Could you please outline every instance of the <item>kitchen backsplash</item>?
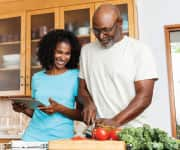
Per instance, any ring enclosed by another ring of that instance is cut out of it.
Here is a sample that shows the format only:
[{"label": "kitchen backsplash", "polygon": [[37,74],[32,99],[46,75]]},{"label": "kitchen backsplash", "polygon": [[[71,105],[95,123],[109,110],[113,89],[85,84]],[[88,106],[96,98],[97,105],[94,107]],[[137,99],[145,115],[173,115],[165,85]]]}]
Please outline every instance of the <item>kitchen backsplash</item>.
[{"label": "kitchen backsplash", "polygon": [[[0,137],[1,139],[6,137],[7,138],[13,138],[21,137],[21,136],[28,124],[30,120],[30,118],[25,115],[21,113],[16,113],[18,112],[13,111],[12,107],[11,102],[10,100],[0,100]],[[87,127],[84,123],[76,121],[75,122],[75,134],[78,135],[83,135]]]},{"label": "kitchen backsplash", "polygon": [[12,108],[11,101],[9,100],[0,100],[0,138],[7,137],[8,137],[8,134],[11,137],[20,137],[24,130],[27,126],[29,122],[30,119],[28,117],[21,113],[14,112]]}]

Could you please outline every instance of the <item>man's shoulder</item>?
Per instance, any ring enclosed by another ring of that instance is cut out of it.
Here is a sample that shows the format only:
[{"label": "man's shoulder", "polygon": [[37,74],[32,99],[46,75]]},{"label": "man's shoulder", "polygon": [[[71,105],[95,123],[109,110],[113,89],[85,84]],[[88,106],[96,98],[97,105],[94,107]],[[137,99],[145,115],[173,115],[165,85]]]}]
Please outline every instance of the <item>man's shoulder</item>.
[{"label": "man's shoulder", "polygon": [[145,51],[149,51],[150,49],[150,47],[148,45],[141,41],[137,39],[130,37],[126,37],[128,42],[128,44],[133,50],[134,48],[134,52],[136,49],[139,53],[140,50],[140,52]]},{"label": "man's shoulder", "polygon": [[126,37],[128,42],[131,44],[138,46],[144,46],[146,44],[141,41],[137,39],[130,37]]},{"label": "man's shoulder", "polygon": [[97,42],[95,41],[84,45],[82,48],[83,51],[88,51],[92,49],[95,49],[97,46]]}]

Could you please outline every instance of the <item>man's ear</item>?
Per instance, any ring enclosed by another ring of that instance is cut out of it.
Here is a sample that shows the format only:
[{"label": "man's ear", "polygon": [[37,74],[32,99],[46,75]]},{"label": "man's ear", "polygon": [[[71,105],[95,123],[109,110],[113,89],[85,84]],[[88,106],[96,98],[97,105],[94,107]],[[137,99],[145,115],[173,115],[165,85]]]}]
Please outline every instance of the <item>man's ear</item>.
[{"label": "man's ear", "polygon": [[122,27],[123,19],[121,18],[119,18],[118,17],[117,22],[120,26],[121,27]]}]

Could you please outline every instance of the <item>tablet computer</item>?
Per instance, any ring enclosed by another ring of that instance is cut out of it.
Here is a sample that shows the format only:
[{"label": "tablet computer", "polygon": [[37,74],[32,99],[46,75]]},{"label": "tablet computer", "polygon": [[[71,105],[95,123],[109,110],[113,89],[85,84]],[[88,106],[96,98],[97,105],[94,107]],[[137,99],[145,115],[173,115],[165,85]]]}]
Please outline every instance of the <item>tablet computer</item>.
[{"label": "tablet computer", "polygon": [[29,108],[34,109],[41,105],[43,105],[41,102],[30,97],[18,97],[20,98],[16,97],[18,98],[9,98],[12,102],[13,103],[21,103],[26,105],[24,106],[27,106]]}]

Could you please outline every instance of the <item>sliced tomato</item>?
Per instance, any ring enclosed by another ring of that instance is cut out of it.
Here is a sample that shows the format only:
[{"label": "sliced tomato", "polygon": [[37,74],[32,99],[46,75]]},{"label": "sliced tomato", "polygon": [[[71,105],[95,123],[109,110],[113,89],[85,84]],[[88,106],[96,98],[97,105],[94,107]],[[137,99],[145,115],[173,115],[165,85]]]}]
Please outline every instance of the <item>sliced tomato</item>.
[{"label": "sliced tomato", "polygon": [[112,140],[119,140],[118,133],[122,130],[120,129],[112,129],[109,133],[109,139]]}]

